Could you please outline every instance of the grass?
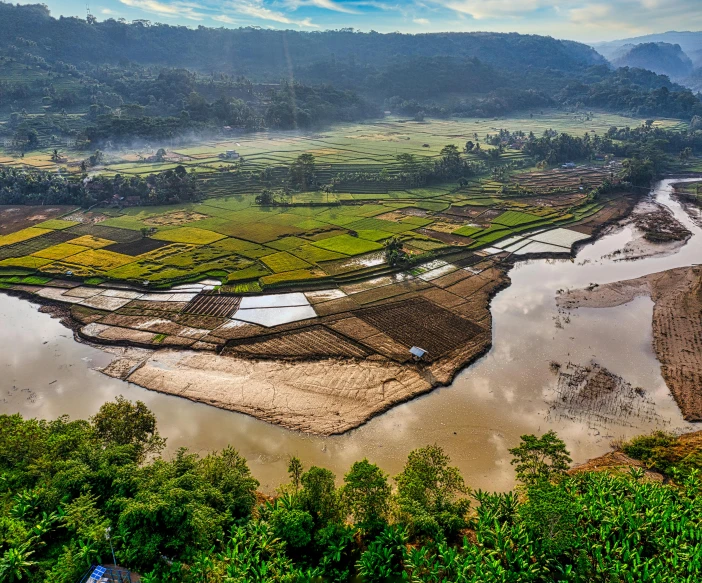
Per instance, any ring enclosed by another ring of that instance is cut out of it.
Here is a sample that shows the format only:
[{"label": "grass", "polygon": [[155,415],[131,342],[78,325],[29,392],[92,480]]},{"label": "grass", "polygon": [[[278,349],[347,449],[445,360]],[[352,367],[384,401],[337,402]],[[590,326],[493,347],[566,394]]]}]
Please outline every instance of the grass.
[{"label": "grass", "polygon": [[[139,231],[143,228],[149,228],[148,224],[134,217],[127,215],[115,217],[104,220],[99,224],[102,226],[107,226],[131,230]],[[161,227],[162,229],[167,227]]]},{"label": "grass", "polygon": [[51,260],[30,256],[24,256],[26,257],[10,258],[0,261],[0,267],[20,267],[33,269],[37,269],[51,263]]},{"label": "grass", "polygon": [[360,230],[356,231],[359,238],[375,242],[384,240],[392,237],[395,233],[385,231],[375,230]]},{"label": "grass", "polygon": [[108,271],[117,267],[133,262],[135,258],[128,256],[100,249],[91,249],[75,255],[71,256],[69,263],[84,267],[88,267],[96,269],[100,271]]},{"label": "grass", "polygon": [[297,237],[292,236],[290,237],[286,237],[278,240],[272,241],[268,243],[268,247],[282,251],[286,251],[298,248],[308,243],[308,241],[304,239]]},{"label": "grass", "polygon": [[152,237],[155,239],[177,243],[183,243],[199,245],[206,245],[224,238],[222,234],[193,227],[182,227],[162,232],[158,232]]},{"label": "grass", "polygon": [[482,227],[470,226],[465,226],[453,231],[452,234],[457,235],[468,237],[474,237],[478,233],[484,230]]},{"label": "grass", "polygon": [[227,278],[229,282],[245,281],[250,280],[257,279],[262,276],[270,274],[268,270],[260,264],[256,264],[256,265],[237,271],[230,273]]},{"label": "grass", "polygon": [[315,264],[326,261],[345,258],[346,256],[339,253],[318,247],[311,244],[308,244],[296,249],[290,250],[290,253],[311,264]]},{"label": "grass", "polygon": [[3,246],[21,242],[27,240],[53,232],[49,229],[45,229],[34,227],[29,227],[16,232],[0,236],[0,246]]},{"label": "grass", "polygon": [[97,237],[90,235],[85,235],[71,240],[69,244],[96,249],[100,248],[116,243],[113,241]]},{"label": "grass", "polygon": [[37,257],[54,260],[60,260],[82,252],[88,250],[88,247],[69,243],[62,243],[37,252],[32,254],[32,256]]},{"label": "grass", "polygon": [[68,228],[75,225],[80,224],[77,222],[58,219],[51,219],[38,224],[34,226],[37,228],[49,229],[56,230],[60,230]]},{"label": "grass", "polygon": [[265,256],[261,260],[269,269],[275,273],[279,273],[299,270],[311,267],[311,265],[302,259],[287,252],[280,252]]},{"label": "grass", "polygon": [[273,274],[262,277],[260,282],[265,286],[272,286],[285,283],[302,282],[312,279],[317,279],[327,277],[327,274],[319,268],[308,268],[310,269],[305,269]]},{"label": "grass", "polygon": [[507,211],[492,220],[493,223],[510,227],[526,224],[542,220],[543,217],[518,211]]},{"label": "grass", "polygon": [[366,230],[371,231],[382,231],[396,234],[411,230],[416,227],[415,225],[399,223],[373,218],[365,218],[365,219],[346,225],[346,228],[356,231]]},{"label": "grass", "polygon": [[341,235],[313,243],[314,246],[334,252],[351,256],[379,250],[383,248],[380,244],[348,235]]}]

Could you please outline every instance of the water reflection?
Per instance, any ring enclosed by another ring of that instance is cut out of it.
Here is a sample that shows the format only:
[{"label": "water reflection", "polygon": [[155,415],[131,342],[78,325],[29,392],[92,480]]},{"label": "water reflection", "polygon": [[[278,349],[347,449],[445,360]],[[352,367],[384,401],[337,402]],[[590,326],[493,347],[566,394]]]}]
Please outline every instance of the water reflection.
[{"label": "water reflection", "polygon": [[619,263],[606,256],[626,245],[633,233],[628,227],[582,249],[575,260],[538,260],[520,263],[509,273],[513,283],[493,300],[494,344],[492,351],[458,376],[453,385],[397,407],[347,435],[324,438],[299,434],[234,413],[153,392],[103,376],[89,368],[105,364],[110,358],[99,350],[75,342],[66,329],[26,301],[0,294],[0,317],[4,332],[0,337],[0,411],[50,419],[65,413],[77,418],[92,415],[102,403],[120,394],[145,401],[155,412],[171,451],[183,445],[201,453],[233,444],[246,456],[263,489],[271,492],[284,478],[288,455],[299,455],[307,465],[325,465],[341,476],[357,458],[367,457],[392,474],[399,472],[409,450],[430,443],[441,443],[474,488],[508,489],[514,480],[508,449],[517,443],[520,434],[555,429],[566,441],[576,462],[605,452],[612,438],[631,435],[653,428],[651,423],[634,428],[615,427],[599,432],[580,422],[546,420],[557,378],[548,366],[551,360],[585,365],[594,360],[633,385],[643,387],[656,402],[661,425],[667,429],[692,427],[684,422],[661,376],[651,343],[652,301],[641,297],[626,305],[604,309],[581,309],[571,313],[569,321],[555,308],[556,290],[621,280],[699,262],[701,247],[700,230],[669,195],[668,181],[659,186],[657,195],[693,233],[691,241],[673,255]]}]

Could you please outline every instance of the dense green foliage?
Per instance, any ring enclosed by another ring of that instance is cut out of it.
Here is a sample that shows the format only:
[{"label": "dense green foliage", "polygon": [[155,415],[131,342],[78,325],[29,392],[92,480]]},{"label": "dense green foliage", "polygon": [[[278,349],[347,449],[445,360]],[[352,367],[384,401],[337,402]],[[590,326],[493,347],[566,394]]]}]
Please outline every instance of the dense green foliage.
[{"label": "dense green foliage", "polygon": [[[365,460],[353,464],[338,488],[333,473],[315,466],[306,470],[297,458],[289,460],[291,482],[281,487],[279,496],[261,503],[245,460],[230,448],[202,457],[180,450],[168,460],[157,456],[163,444],[147,407],[120,399],[106,405],[89,421],[39,421],[0,415],[0,580],[75,582],[92,562],[109,560],[108,527],[118,563],[142,573],[144,582],[332,582],[361,581],[472,582],[636,582],[640,581],[695,582],[702,574],[702,488],[699,445],[693,455],[668,460],[667,471],[675,479],[667,484],[645,480],[642,472],[563,474],[567,452],[555,434],[522,437],[515,459],[529,484],[513,493],[471,492],[438,445],[412,451],[402,472],[394,478],[396,490],[380,468]],[[628,454],[662,458],[677,439],[658,434],[625,444]]]},{"label": "dense green foliage", "polygon": [[30,172],[11,168],[0,168],[0,204],[66,204],[90,206],[98,202],[119,206],[127,202],[134,204],[161,204],[196,201],[200,196],[200,188],[193,175],[188,173],[182,165],[176,168],[144,177],[136,176],[127,177],[120,175],[109,177],[99,175],[91,177],[67,178],[59,174],[41,171]]},{"label": "dense green foliage", "polygon": [[688,475],[702,466],[702,452],[694,443],[690,444],[671,435],[658,431],[650,435],[637,437],[626,443],[622,446],[622,450],[628,455],[636,459],[643,461],[646,466],[669,477],[678,477]]},{"label": "dense green foliage", "polygon": [[[625,67],[612,71],[602,56],[584,44],[531,35],[486,33],[408,34],[361,33],[348,30],[313,32],[243,29],[186,28],[140,21],[129,24],[111,19],[91,23],[77,18],[52,18],[43,5],[16,6],[0,2],[0,110],[10,118],[0,133],[24,147],[33,147],[31,130],[37,131],[40,144],[49,136],[71,136],[97,146],[125,144],[146,140],[166,141],[238,130],[310,128],[335,121],[352,121],[381,115],[382,107],[411,116],[499,116],[515,110],[553,106],[601,108],[634,115],[679,117],[687,120],[702,113],[700,96],[652,71]],[[27,116],[33,110],[44,115]]]},{"label": "dense green foliage", "polygon": [[129,24],[110,19],[92,24],[77,18],[51,18],[47,7],[38,4],[18,7],[9,4],[0,4],[0,36],[9,39],[18,37],[37,44],[43,56],[52,51],[54,58],[68,62],[117,63],[122,60],[173,67],[187,67],[209,71],[218,70],[241,75],[249,75],[254,71],[274,81],[289,74],[289,62],[297,67],[327,59],[352,59],[361,64],[375,63],[390,64],[396,55],[479,57],[490,64],[517,69],[523,68],[541,60],[541,67],[562,70],[606,63],[604,59],[589,46],[579,43],[532,35],[485,33],[395,34],[362,33],[346,30],[307,33],[293,30],[270,30],[255,28],[234,29],[198,27],[194,29],[140,21]]}]

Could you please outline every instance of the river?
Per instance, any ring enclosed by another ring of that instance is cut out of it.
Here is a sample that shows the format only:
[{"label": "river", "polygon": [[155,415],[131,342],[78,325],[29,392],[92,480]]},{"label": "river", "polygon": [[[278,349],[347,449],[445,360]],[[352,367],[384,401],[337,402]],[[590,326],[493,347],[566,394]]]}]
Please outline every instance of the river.
[{"label": "river", "polygon": [[[232,444],[246,457],[263,490],[271,493],[286,477],[287,456],[298,455],[305,465],[323,465],[341,476],[355,460],[366,457],[393,475],[399,471],[411,449],[434,443],[442,445],[471,487],[502,491],[513,486],[514,476],[508,449],[518,443],[520,434],[555,430],[565,440],[575,462],[582,462],[608,451],[611,440],[659,428],[671,430],[693,430],[695,426],[684,421],[663,380],[652,347],[652,300],[643,297],[616,308],[576,310],[568,319],[558,312],[555,301],[557,290],[628,279],[699,262],[702,255],[702,231],[670,195],[670,184],[682,180],[667,180],[657,184],[653,194],[694,234],[685,245],[671,255],[619,262],[609,254],[622,248],[635,233],[626,226],[581,249],[574,260],[532,260],[519,263],[509,272],[513,284],[493,298],[493,347],[488,354],[459,374],[453,384],[395,408],[343,436],[321,437],[300,434],[239,414],[153,392],[106,376],[92,369],[107,364],[112,356],[74,340],[70,331],[28,301],[0,294],[0,317],[5,332],[0,338],[0,413],[20,413],[27,417],[54,418],[63,414],[82,419],[94,414],[102,403],[121,394],[130,399],[144,401],[157,415],[161,434],[168,439],[167,455],[183,445],[200,454]],[[557,419],[548,413],[558,379],[549,365],[553,361],[586,366],[594,362],[642,389],[655,403],[657,417],[638,420],[630,426],[593,427],[587,420]]]}]

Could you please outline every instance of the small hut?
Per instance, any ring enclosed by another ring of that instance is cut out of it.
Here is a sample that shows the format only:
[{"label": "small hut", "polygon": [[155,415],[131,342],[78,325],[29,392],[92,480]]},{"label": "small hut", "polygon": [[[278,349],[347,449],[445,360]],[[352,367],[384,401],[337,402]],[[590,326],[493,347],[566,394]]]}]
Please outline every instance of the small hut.
[{"label": "small hut", "polygon": [[409,351],[414,361],[418,362],[424,359],[424,358],[427,353],[427,351],[419,347],[415,346],[413,346]]}]

